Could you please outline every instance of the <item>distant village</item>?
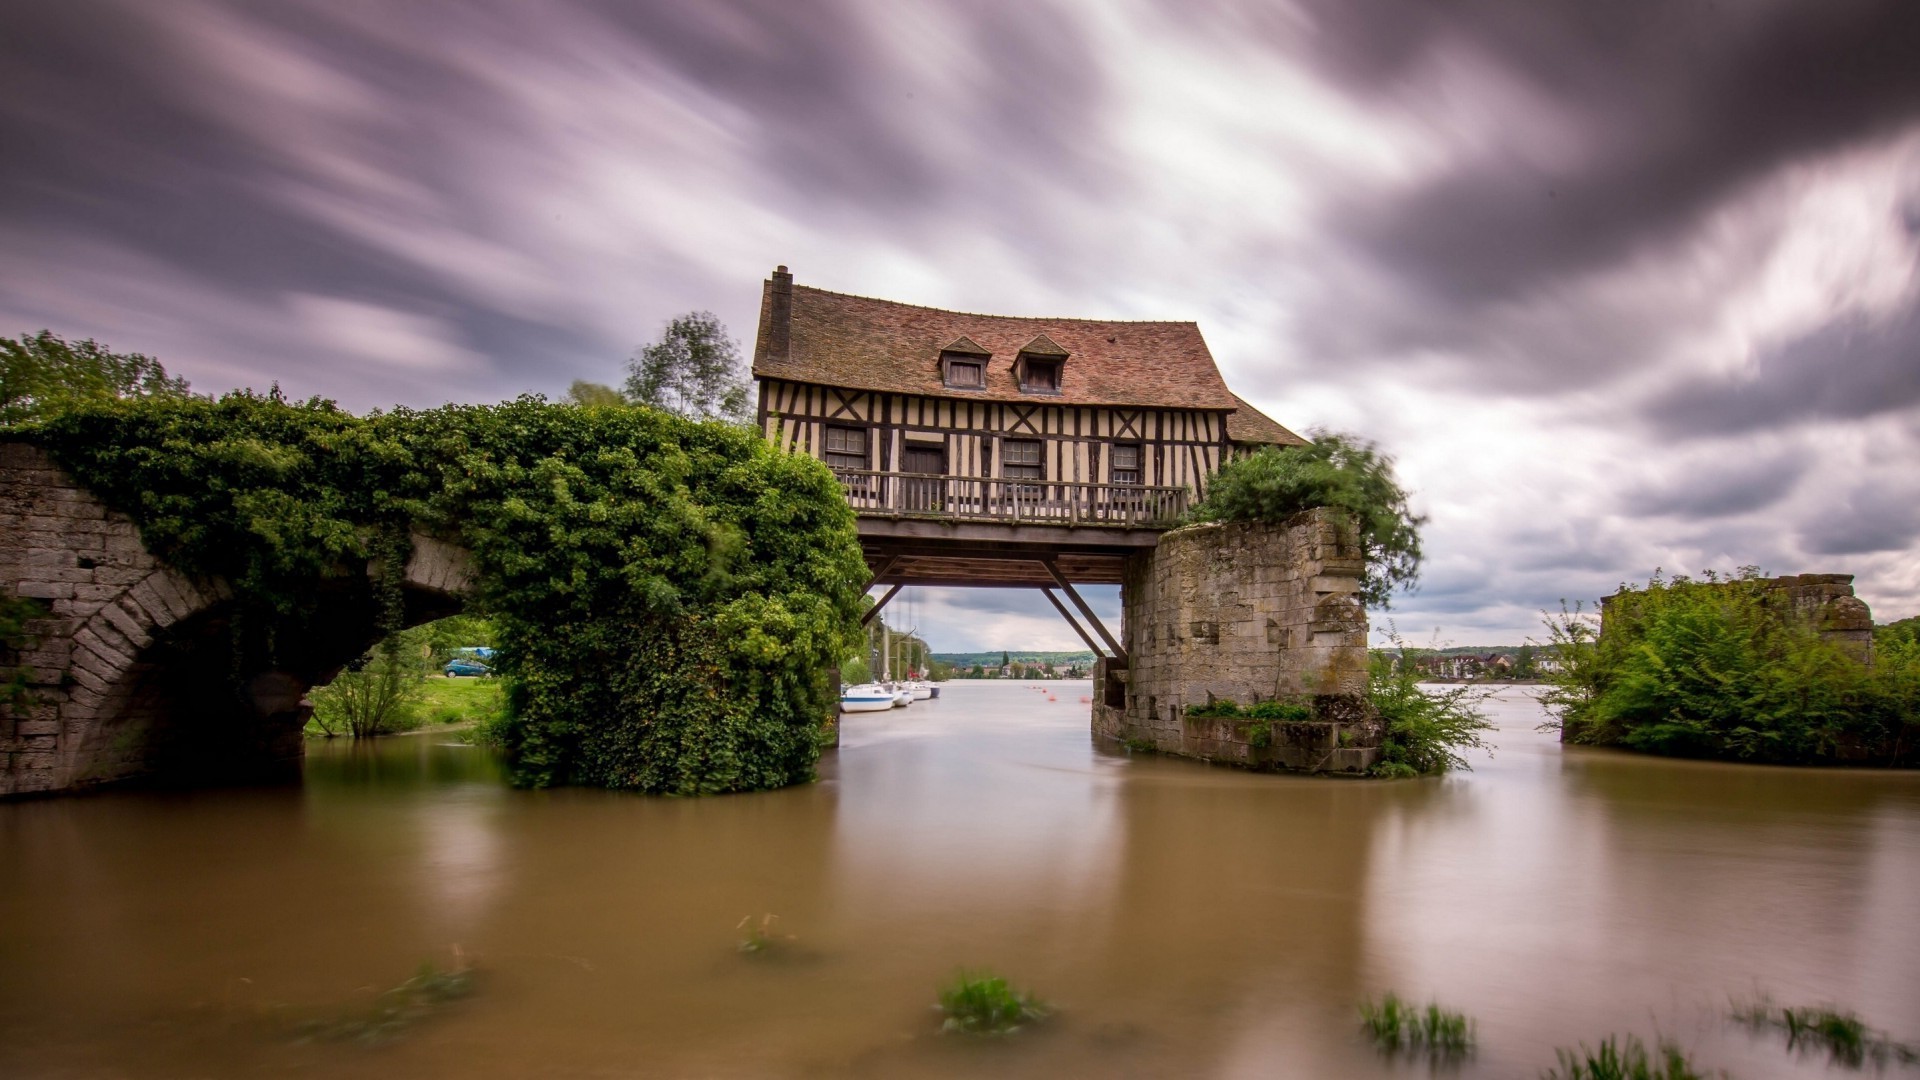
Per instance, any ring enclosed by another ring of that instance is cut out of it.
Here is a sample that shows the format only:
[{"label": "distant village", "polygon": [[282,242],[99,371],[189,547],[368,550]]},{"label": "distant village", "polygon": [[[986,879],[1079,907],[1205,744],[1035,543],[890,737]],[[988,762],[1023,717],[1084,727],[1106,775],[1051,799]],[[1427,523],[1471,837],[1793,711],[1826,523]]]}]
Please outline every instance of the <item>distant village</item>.
[{"label": "distant village", "polygon": [[[1395,659],[1398,663],[1411,663],[1422,678],[1434,681],[1538,681],[1559,672],[1561,663],[1546,650],[1529,644],[1517,646],[1490,646],[1438,649],[1406,649]],[[1002,652],[932,653],[930,666],[935,678],[1048,680],[1088,678],[1095,660],[1091,652]]]}]

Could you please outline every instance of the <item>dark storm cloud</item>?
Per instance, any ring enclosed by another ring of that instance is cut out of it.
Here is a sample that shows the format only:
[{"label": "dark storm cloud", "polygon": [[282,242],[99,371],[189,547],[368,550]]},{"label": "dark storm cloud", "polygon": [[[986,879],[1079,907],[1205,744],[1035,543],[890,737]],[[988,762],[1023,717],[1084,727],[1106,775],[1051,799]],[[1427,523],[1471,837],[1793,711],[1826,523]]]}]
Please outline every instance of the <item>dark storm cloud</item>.
[{"label": "dark storm cloud", "polygon": [[[824,225],[837,214],[892,233],[890,243],[966,220],[1055,248],[1065,244],[1042,189],[1093,192],[1120,182],[1092,153],[1100,108],[1102,71],[1071,24],[1050,9],[960,10],[919,42],[888,39],[899,28],[855,4],[552,3],[537,11],[433,3],[355,8],[304,2],[169,7],[93,1],[8,7],[0,12],[0,142],[0,227],[131,252],[205,289],[208,322],[310,294],[356,300],[432,320],[467,349],[491,359],[497,377],[470,389],[490,397],[552,380],[545,372],[622,354],[671,311],[646,311],[626,341],[602,341],[565,306],[514,305],[448,268],[447,241],[526,256],[522,208],[502,205],[501,183],[551,154],[653,163],[650,146],[618,144],[632,133],[581,128],[607,101],[586,102],[576,115],[533,108],[511,96],[512,78],[528,70],[602,71],[607,92],[676,93],[750,157],[742,189],[763,196],[752,212],[777,211]],[[234,65],[278,91],[316,77],[315,95],[346,97],[346,107],[235,84]],[[441,236],[404,247],[379,229],[431,229]],[[685,262],[672,269],[676,294],[711,271]],[[321,353],[290,339],[284,361],[312,364]],[[606,282],[604,288],[645,293],[653,281]],[[507,153],[476,162],[476,147]],[[260,56],[229,54],[267,42]]]},{"label": "dark storm cloud", "polygon": [[[1706,213],[1780,168],[1903,130],[1920,119],[1920,6],[1903,0],[1839,0],[1817,3],[1622,2],[1479,0],[1441,5],[1415,0],[1308,0],[1307,31],[1263,6],[1226,5],[1193,25],[1265,33],[1328,73],[1349,93],[1446,132],[1465,115],[1488,126],[1437,171],[1399,188],[1364,185],[1331,204],[1323,229],[1401,291],[1390,300],[1337,289],[1323,301],[1339,316],[1311,321],[1310,342],[1340,350],[1454,347],[1509,368],[1507,378],[1531,389],[1592,382],[1648,360],[1663,327],[1636,324],[1634,314],[1567,297],[1566,290],[1638,255],[1684,242]],[[1435,88],[1436,72],[1482,72],[1463,87]],[[1369,301],[1388,310],[1353,318]],[[1652,312],[1663,321],[1679,321],[1685,312]]]},{"label": "dark storm cloud", "polygon": [[1896,552],[1908,549],[1920,538],[1920,505],[1913,500],[1914,492],[1882,492],[1860,492],[1839,510],[1812,517],[1800,533],[1801,544],[1809,553],[1821,555],[1859,555],[1880,552]]},{"label": "dark storm cloud", "polygon": [[1729,455],[1707,467],[1689,466],[1655,482],[1626,490],[1622,500],[1622,510],[1633,516],[1677,516],[1698,520],[1754,512],[1774,505],[1789,495],[1810,466],[1805,454],[1771,455],[1756,460],[1748,453]]},{"label": "dark storm cloud", "polygon": [[[963,7],[943,13],[957,22],[954,35],[911,42],[890,41],[860,4],[756,1],[724,5],[600,3],[593,9],[689,82],[751,114],[761,132],[756,149],[769,180],[804,195],[917,219],[998,189],[994,205],[1005,210],[1023,201],[1005,197],[1004,186],[1012,175],[1043,175],[1050,184],[1097,182],[1101,175],[1087,164],[1085,134],[1098,126],[1102,71],[1077,29],[1058,13],[1041,6]],[[940,88],[950,80],[963,87],[956,100]]]},{"label": "dark storm cloud", "polygon": [[1744,433],[1812,420],[1854,420],[1889,412],[1903,411],[1920,403],[1920,301],[1913,301],[1889,317],[1848,314],[1805,334],[1759,351],[1748,369],[1732,373],[1696,376],[1659,392],[1644,408],[1660,433],[1677,438]]}]

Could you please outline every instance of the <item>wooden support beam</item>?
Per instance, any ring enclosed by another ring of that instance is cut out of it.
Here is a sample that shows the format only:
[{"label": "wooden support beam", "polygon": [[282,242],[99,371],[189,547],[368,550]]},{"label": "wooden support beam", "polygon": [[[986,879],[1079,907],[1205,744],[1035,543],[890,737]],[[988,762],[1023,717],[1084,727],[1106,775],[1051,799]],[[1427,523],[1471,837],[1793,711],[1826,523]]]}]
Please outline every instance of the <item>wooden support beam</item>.
[{"label": "wooden support beam", "polygon": [[879,561],[877,567],[873,568],[870,578],[866,585],[862,590],[863,593],[869,590],[875,585],[901,560],[902,556],[897,554],[883,556]]},{"label": "wooden support beam", "polygon": [[1124,664],[1128,661],[1126,652],[1108,631],[1089,606],[1060,571],[1054,560],[1050,557],[1040,560],[1058,585],[1074,603],[1081,613],[1110,647],[1115,657]]},{"label": "wooden support beam", "polygon": [[861,617],[860,623],[864,628],[880,611],[904,586],[900,584],[894,584],[889,589],[872,608],[868,609]]},{"label": "wooden support beam", "polygon": [[1043,587],[1042,592],[1088,647],[1098,657],[1105,656],[1101,648],[1079,623],[1050,587]]}]

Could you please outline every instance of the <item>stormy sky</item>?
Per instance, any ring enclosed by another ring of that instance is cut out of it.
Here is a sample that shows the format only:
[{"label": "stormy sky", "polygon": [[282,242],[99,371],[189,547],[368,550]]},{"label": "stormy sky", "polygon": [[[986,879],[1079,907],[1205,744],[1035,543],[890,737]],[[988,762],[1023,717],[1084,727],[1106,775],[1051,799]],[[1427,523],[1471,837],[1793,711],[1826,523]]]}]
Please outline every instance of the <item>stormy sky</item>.
[{"label": "stormy sky", "polygon": [[[617,383],[627,356],[675,313],[709,308],[749,347],[762,277],[783,262],[807,285],[979,312],[1198,320],[1232,387],[1287,425],[1359,431],[1389,449],[1430,520],[1424,586],[1374,618],[1416,642],[1492,643],[1540,636],[1539,612],[1651,574],[1757,564],[1774,573],[1849,572],[1882,621],[1920,612],[1920,6],[1905,0],[1346,0],[1039,3],[701,2],[386,3],[373,0],[16,0],[0,13],[0,334],[46,328],[157,356],[203,391],[272,384],[360,409],[560,393],[576,377]],[[922,590],[911,616],[939,648],[1078,647],[1038,595]]]}]

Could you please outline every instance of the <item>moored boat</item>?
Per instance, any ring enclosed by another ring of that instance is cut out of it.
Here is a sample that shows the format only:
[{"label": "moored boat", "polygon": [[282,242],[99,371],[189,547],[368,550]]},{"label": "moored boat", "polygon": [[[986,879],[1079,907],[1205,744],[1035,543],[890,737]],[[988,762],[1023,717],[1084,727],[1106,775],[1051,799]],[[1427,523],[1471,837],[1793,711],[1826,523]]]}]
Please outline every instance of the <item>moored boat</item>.
[{"label": "moored boat", "polygon": [[935,696],[932,686],[928,682],[917,680],[911,680],[904,684],[905,688],[912,694],[915,701],[927,700]]},{"label": "moored boat", "polygon": [[840,701],[840,710],[846,713],[884,711],[893,708],[895,704],[895,694],[885,687],[874,683],[849,686],[842,689]]}]

